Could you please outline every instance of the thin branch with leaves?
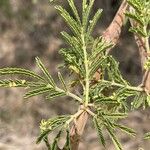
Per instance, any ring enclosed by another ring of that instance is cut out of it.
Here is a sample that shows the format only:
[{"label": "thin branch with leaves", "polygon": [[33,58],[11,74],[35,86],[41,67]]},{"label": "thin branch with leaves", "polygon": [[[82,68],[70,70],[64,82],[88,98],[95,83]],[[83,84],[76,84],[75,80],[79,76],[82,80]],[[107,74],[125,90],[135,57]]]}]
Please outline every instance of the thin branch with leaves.
[{"label": "thin branch with leaves", "polygon": [[[93,16],[91,16],[91,11],[94,4],[94,0],[82,0],[82,11],[80,15],[74,1],[75,0],[67,0],[73,15],[70,15],[66,9],[60,5],[55,4],[55,2],[51,1],[55,6],[55,8],[65,21],[71,32],[68,33],[64,31],[61,34],[68,46],[59,51],[64,59],[64,64],[63,64],[68,71],[74,77],[70,83],[66,83],[62,74],[58,71],[58,78],[61,84],[60,86],[57,85],[54,79],[49,72],[40,59],[41,58],[36,57],[36,63],[42,73],[42,76],[30,70],[19,68],[4,68],[0,69],[0,77],[7,76],[7,79],[0,79],[0,87],[21,87],[27,90],[23,98],[28,98],[43,94],[48,101],[60,97],[68,96],[79,104],[76,113],[56,116],[47,120],[42,120],[40,126],[40,133],[36,143],[45,142],[48,150],[61,150],[58,143],[62,133],[66,133],[66,142],[63,146],[62,150],[78,150],[80,141],[86,125],[89,118],[92,118],[92,124],[96,131],[97,131],[100,143],[106,148],[107,144],[103,131],[106,130],[117,150],[123,150],[122,145],[117,137],[115,130],[118,129],[134,137],[137,133],[132,129],[120,124],[119,125],[117,120],[127,118],[129,111],[137,109],[140,107],[146,108],[150,106],[150,75],[149,71],[150,67],[149,48],[149,42],[148,42],[150,34],[148,29],[150,18],[150,2],[147,0],[123,0],[121,5],[117,13],[109,27],[105,31],[102,36],[95,37],[91,36],[95,26],[103,11],[99,8]],[[119,63],[108,53],[118,41],[123,23],[126,16],[129,17],[132,26],[130,30],[134,33],[137,44],[141,53],[141,58],[145,56],[144,54],[146,53],[146,59],[142,60],[143,67],[145,71],[143,78],[142,86],[135,87],[125,80],[119,70]],[[53,143],[49,138],[49,134],[56,131],[59,131],[53,141]],[[72,88],[78,90],[80,86],[80,96],[72,92]],[[150,136],[148,132],[144,138],[148,140]],[[131,103],[131,109],[128,104],[128,103]],[[133,101],[128,101],[132,97]],[[8,79],[9,77],[13,77],[13,79]],[[99,77],[95,78],[97,74]],[[129,8],[128,12],[125,11]]]}]

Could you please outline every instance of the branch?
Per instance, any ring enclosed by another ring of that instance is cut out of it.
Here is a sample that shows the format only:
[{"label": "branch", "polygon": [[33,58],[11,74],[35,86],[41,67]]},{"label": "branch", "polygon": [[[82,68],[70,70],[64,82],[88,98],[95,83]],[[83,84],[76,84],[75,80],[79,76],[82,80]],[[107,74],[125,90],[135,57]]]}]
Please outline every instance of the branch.
[{"label": "branch", "polygon": [[78,118],[77,117],[75,121],[74,119],[74,124],[73,124],[70,132],[71,146],[71,150],[78,150],[79,145],[80,141],[82,135],[86,124],[88,119],[88,113],[85,111],[83,111]]},{"label": "branch", "polygon": [[[106,42],[111,43],[113,43],[115,47],[116,43],[117,44],[121,31],[121,29],[123,25],[125,18],[125,12],[128,6],[127,2],[125,1],[127,0],[123,0],[123,1],[120,6],[120,7],[117,12],[113,20],[109,26],[103,34],[103,38],[104,38]],[[109,49],[108,52],[110,51]]]}]

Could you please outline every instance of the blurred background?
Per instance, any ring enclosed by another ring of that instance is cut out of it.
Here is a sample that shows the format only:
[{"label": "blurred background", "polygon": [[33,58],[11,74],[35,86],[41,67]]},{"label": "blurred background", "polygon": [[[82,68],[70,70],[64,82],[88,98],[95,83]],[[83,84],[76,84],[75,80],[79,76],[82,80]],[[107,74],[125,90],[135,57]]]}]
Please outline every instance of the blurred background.
[{"label": "blurred background", "polygon": [[[60,35],[60,31],[65,30],[69,31],[61,17],[57,13],[54,8],[49,2],[49,0],[0,0],[0,68],[8,66],[25,68],[37,71],[38,70],[35,64],[35,57],[39,56],[44,63],[49,69],[52,75],[56,77],[57,67],[62,61],[62,59],[58,53],[59,49],[65,45]],[[62,104],[58,106],[57,101],[50,103],[40,96],[26,100],[23,99],[24,89],[1,89],[0,90],[0,150],[46,150],[44,144],[36,145],[35,142],[39,132],[39,124],[42,119],[46,119],[55,115],[58,114],[70,113],[76,109],[71,101],[66,98],[59,101]],[[137,47],[132,34],[128,32],[130,24],[126,21],[123,28],[121,37],[117,46],[113,49],[111,53],[120,63],[120,69],[125,78],[133,85],[139,85],[142,76],[141,72],[140,61]],[[150,110],[141,111],[140,109],[139,111],[131,112],[127,120],[119,121],[133,128],[137,131],[137,135],[134,139],[118,131],[118,137],[123,144],[125,150],[136,150],[140,149],[149,150],[150,142],[142,140],[143,134],[148,131],[150,131]],[[93,11],[97,11],[97,8],[102,8],[104,9],[102,17],[96,27],[94,35],[99,36],[107,27],[112,20],[121,2],[120,0],[96,0]],[[81,140],[80,150],[102,150],[99,145],[96,133],[91,127],[87,126],[85,131],[85,135]],[[110,140],[106,134],[107,145],[109,150],[115,150]],[[80,6],[81,0],[76,0],[76,4]],[[62,5],[67,6],[65,1],[61,1]]]}]

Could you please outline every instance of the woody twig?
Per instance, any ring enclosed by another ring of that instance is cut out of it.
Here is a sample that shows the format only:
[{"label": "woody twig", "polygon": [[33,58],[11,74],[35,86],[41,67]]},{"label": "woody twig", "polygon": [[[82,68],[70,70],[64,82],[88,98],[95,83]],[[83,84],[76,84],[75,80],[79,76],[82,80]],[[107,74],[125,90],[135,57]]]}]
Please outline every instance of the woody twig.
[{"label": "woody twig", "polygon": [[106,42],[111,43],[113,43],[114,47],[116,45],[120,36],[122,27],[125,20],[125,12],[127,9],[128,5],[126,1],[127,0],[123,0],[123,2],[122,2],[120,7],[117,12],[113,20],[109,26],[102,35]]}]

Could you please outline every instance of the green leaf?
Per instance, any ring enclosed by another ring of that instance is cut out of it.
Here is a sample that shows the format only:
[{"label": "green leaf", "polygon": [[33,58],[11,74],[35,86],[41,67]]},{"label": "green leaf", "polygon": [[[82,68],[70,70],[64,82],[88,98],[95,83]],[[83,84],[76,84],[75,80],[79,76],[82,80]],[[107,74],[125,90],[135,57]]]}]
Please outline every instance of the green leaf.
[{"label": "green leaf", "polygon": [[37,139],[36,143],[38,144],[43,140],[45,140],[45,136],[46,138],[51,131],[52,130],[48,129],[40,133],[40,135]]},{"label": "green leaf", "polygon": [[74,3],[74,0],[67,0],[76,18],[79,23],[81,24],[80,18],[78,12]]},{"label": "green leaf", "polygon": [[142,26],[144,26],[145,23],[144,22],[138,15],[132,13],[126,12],[126,16],[127,16],[132,19],[138,23]]},{"label": "green leaf", "polygon": [[66,131],[67,133],[65,147],[64,145],[63,150],[71,150],[70,137],[70,133],[68,128]]},{"label": "green leaf", "polygon": [[93,6],[95,0],[90,0],[89,4],[86,3],[85,7],[82,8],[84,8],[82,14],[82,23],[83,31],[85,32],[87,27],[90,14],[91,10],[91,9]]},{"label": "green leaf", "polygon": [[104,137],[102,132],[102,128],[99,124],[97,118],[94,118],[93,121],[94,122],[94,126],[96,129],[97,130],[100,141],[101,144],[105,147],[106,147],[106,145]]},{"label": "green leaf", "polygon": [[102,9],[99,9],[95,14],[92,20],[89,21],[90,25],[88,27],[88,35],[90,35],[92,33],[95,26],[98,20],[101,16],[102,12]]},{"label": "green leaf", "polygon": [[144,28],[136,27],[131,27],[129,30],[129,31],[137,34],[143,37],[147,37],[149,35],[142,29]]},{"label": "green leaf", "polygon": [[26,81],[28,85],[29,88],[36,88],[43,87],[47,85],[48,87],[52,87],[48,84],[48,85],[42,82],[32,82]]},{"label": "green leaf", "polygon": [[0,69],[0,76],[5,75],[22,75],[27,76],[33,78],[37,80],[37,79],[40,80],[44,81],[44,78],[43,78],[37,74],[29,70],[24,69],[20,68],[2,68],[4,69]]},{"label": "green leaf", "polygon": [[106,56],[103,54],[107,51],[106,50],[111,48],[112,46],[112,44],[108,43],[105,42],[102,37],[97,38],[99,39],[95,39],[92,49],[92,55],[90,56],[90,60],[91,62],[96,59],[98,58],[98,60],[101,55],[101,57],[104,56],[102,57]]},{"label": "green leaf", "polygon": [[128,4],[134,8],[140,15],[142,11],[142,5],[143,1],[142,3],[138,0],[127,0]]},{"label": "green leaf", "polygon": [[113,131],[112,128],[108,127],[110,126],[105,125],[106,128],[115,146],[117,150],[123,150],[121,143],[120,143],[114,133],[114,129]]},{"label": "green leaf", "polygon": [[58,141],[62,133],[62,130],[60,130],[57,135],[54,139],[54,142],[53,142],[51,150],[60,150],[59,146],[58,145]]},{"label": "green leaf", "polygon": [[103,113],[101,114],[105,117],[112,118],[116,119],[115,118],[117,119],[122,118],[126,118],[127,116],[127,114],[125,113],[109,113],[111,114],[107,113]]},{"label": "green leaf", "polygon": [[50,92],[52,89],[50,87],[44,86],[46,87],[42,87],[34,89],[26,93],[24,96],[25,99],[35,96],[46,93]]},{"label": "green leaf", "polygon": [[90,67],[90,73],[89,74],[90,78],[93,78],[93,76],[99,68],[102,68],[100,67],[104,64],[102,63],[106,63],[107,59],[107,57],[105,56],[101,57],[103,58],[98,58],[94,60],[94,63],[93,61]]},{"label": "green leaf", "polygon": [[42,71],[46,78],[50,84],[51,85],[54,87],[55,87],[55,85],[54,81],[48,71],[45,67],[41,61],[37,56],[36,58],[36,62],[39,67]]},{"label": "green leaf", "polygon": [[61,55],[64,57],[66,66],[72,71],[78,74],[79,75],[80,73],[80,76],[84,76],[85,74],[85,69],[83,68],[83,64],[80,58],[79,60],[78,57],[77,57],[73,54],[72,53],[72,49],[66,49],[64,48],[60,50]]},{"label": "green leaf", "polygon": [[83,57],[82,45],[81,44],[76,37],[72,36],[71,37],[68,33],[64,32],[61,32],[61,34],[66,41],[70,46],[71,48],[70,49],[72,50],[72,54],[74,54],[76,58],[77,56],[78,59],[81,58],[83,59],[84,55]]},{"label": "green leaf", "polygon": [[0,80],[0,87],[27,87],[28,86],[28,82],[25,80],[14,80],[8,79],[10,80]]},{"label": "green leaf", "polygon": [[119,104],[117,100],[110,99],[109,97],[99,97],[94,100],[95,105],[102,104],[107,104],[105,105],[110,104]]},{"label": "green leaf", "polygon": [[114,124],[114,126],[120,129],[130,135],[134,137],[135,137],[136,133],[133,129],[127,127],[119,124]]},{"label": "green leaf", "polygon": [[51,90],[48,95],[49,96],[46,96],[47,101],[48,100],[58,97],[65,96],[66,95],[65,92],[61,92],[53,90]]},{"label": "green leaf", "polygon": [[38,138],[37,139],[37,143],[39,143],[49,134],[56,129],[64,126],[66,122],[66,121],[70,119],[70,116],[66,115],[62,116],[59,116],[49,119],[46,121],[47,120],[42,120],[40,126],[41,132]]},{"label": "green leaf", "polygon": [[67,87],[63,78],[62,74],[59,72],[58,71],[58,75],[59,79],[63,86],[63,88],[67,93]]},{"label": "green leaf", "polygon": [[80,33],[81,33],[80,29],[80,25],[73,19],[74,18],[70,16],[70,15],[65,9],[60,6],[55,6],[55,8],[59,11],[60,15],[64,18],[65,21],[69,26],[75,35],[77,35],[77,37],[80,37]]},{"label": "green leaf", "polygon": [[119,67],[119,63],[117,62],[116,61],[112,56],[108,56],[110,57],[106,57],[108,58],[107,69],[108,76],[108,80],[113,81],[117,83],[120,83],[124,85],[129,85],[127,83],[123,78],[120,72]]},{"label": "green leaf", "polygon": [[138,108],[142,106],[142,103],[143,105],[146,99],[147,98],[145,93],[138,92],[136,96],[135,94],[135,96],[132,103],[131,104],[131,109],[133,110]]}]

